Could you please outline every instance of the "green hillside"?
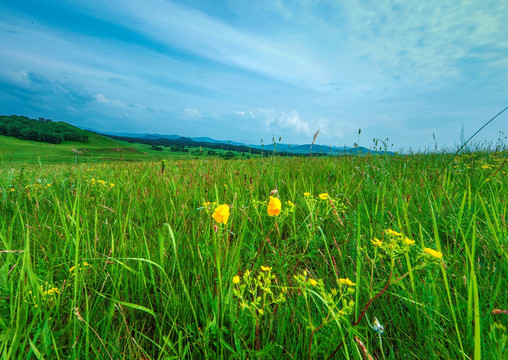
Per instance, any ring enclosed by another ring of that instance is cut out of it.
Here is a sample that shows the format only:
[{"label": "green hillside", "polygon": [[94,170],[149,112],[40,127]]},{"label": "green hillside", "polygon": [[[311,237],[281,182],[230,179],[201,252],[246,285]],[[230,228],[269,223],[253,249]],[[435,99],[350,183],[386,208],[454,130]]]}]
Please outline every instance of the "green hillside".
[{"label": "green hillside", "polygon": [[39,162],[47,163],[70,162],[83,162],[97,160],[103,160],[104,158],[121,159],[126,152],[129,155],[125,158],[138,158],[147,156],[137,149],[119,143],[110,139],[89,132],[89,142],[85,144],[78,142],[64,142],[60,144],[52,144],[27,140],[21,140],[13,137],[9,137],[0,135],[0,160],[4,163],[13,163],[20,162],[35,163]]}]

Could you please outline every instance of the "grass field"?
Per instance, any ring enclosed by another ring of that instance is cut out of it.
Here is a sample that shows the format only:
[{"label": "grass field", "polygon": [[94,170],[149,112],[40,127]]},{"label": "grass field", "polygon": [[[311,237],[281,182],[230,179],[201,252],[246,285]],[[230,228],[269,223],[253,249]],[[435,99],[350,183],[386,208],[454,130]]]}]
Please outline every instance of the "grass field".
[{"label": "grass field", "polygon": [[236,161],[183,160],[109,163],[1,165],[0,174],[0,353],[3,359],[186,359],[223,358],[304,359],[308,358],[369,359],[504,359],[508,351],[508,182],[505,152],[474,152],[454,158],[445,154],[420,154],[404,156],[374,156],[287,158],[264,158]]},{"label": "grass field", "polygon": [[[0,164],[23,164],[76,163],[101,163],[107,161],[145,161],[166,159],[217,158],[229,152],[218,148],[213,150],[214,155],[209,155],[207,148],[194,147],[190,149],[186,148],[185,151],[171,151],[164,146],[161,151],[153,150],[150,145],[138,143],[131,143],[119,140],[115,140],[90,132],[85,132],[89,137],[89,143],[72,142],[68,141],[60,144],[53,144],[24,140],[0,135]],[[259,156],[228,151],[234,156],[240,158],[254,157]]]}]

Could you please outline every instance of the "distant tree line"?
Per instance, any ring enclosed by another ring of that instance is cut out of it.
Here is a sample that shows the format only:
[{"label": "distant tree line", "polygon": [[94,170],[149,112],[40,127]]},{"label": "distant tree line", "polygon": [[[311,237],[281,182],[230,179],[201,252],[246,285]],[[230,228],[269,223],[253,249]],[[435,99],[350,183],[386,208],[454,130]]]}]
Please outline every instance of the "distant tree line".
[{"label": "distant tree line", "polygon": [[82,131],[62,122],[53,122],[52,120],[43,118],[33,119],[24,116],[12,115],[10,116],[0,115],[0,135],[13,137],[24,140],[30,140],[55,144],[59,144],[65,141],[72,141],[88,143],[88,136]]}]

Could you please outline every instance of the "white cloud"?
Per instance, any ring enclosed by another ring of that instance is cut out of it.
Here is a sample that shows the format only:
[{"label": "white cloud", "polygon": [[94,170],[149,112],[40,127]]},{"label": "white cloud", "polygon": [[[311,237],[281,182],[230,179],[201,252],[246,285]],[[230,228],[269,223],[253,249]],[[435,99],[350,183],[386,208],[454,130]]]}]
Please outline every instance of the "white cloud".
[{"label": "white cloud", "polygon": [[289,133],[293,135],[304,135],[308,136],[313,134],[317,129],[311,129],[308,123],[300,119],[299,113],[295,110],[285,111],[270,109],[257,109],[248,112],[249,117],[256,120],[257,123],[263,124],[265,129],[271,132],[276,136],[286,135],[283,133]]},{"label": "white cloud", "polygon": [[28,89],[30,88],[30,80],[26,71],[14,71],[10,69],[0,69],[0,80],[10,85],[17,87]]},{"label": "white cloud", "polygon": [[197,109],[193,108],[188,108],[184,109],[184,114],[186,117],[193,118],[199,118],[202,116],[200,112]]},{"label": "white cloud", "polygon": [[97,101],[97,102],[102,103],[107,103],[111,102],[102,94],[100,93],[96,94],[94,96]]}]

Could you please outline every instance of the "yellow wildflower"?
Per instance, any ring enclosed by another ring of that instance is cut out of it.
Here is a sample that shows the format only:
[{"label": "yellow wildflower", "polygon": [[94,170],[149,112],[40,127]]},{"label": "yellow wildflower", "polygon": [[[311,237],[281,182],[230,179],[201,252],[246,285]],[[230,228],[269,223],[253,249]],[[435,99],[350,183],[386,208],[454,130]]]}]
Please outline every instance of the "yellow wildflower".
[{"label": "yellow wildflower", "polygon": [[382,241],[378,240],[380,239],[374,238],[374,240],[371,240],[371,243],[376,246],[382,246]]},{"label": "yellow wildflower", "polygon": [[350,286],[355,286],[356,284],[352,282],[349,278],[340,278],[339,280],[341,284],[347,285]]},{"label": "yellow wildflower", "polygon": [[317,281],[313,279],[309,279],[309,281],[310,285],[315,286],[317,285]]},{"label": "yellow wildflower", "polygon": [[229,216],[229,207],[226,203],[222,205],[218,206],[215,210],[214,214],[211,216],[219,223],[221,223],[226,224],[228,220]]},{"label": "yellow wildflower", "polygon": [[238,276],[234,276],[233,279],[233,283],[235,284],[239,284],[240,282],[241,281],[239,276],[237,275]]},{"label": "yellow wildflower", "polygon": [[327,193],[322,193],[318,195],[321,200],[326,200],[328,198],[329,194]]},{"label": "yellow wildflower", "polygon": [[405,236],[404,241],[407,245],[412,245],[416,242],[415,241],[406,237]]},{"label": "yellow wildflower", "polygon": [[402,236],[402,234],[395,231],[391,229],[387,229],[386,231],[389,235],[396,236]]},{"label": "yellow wildflower", "polygon": [[265,266],[261,266],[261,270],[264,271],[269,271],[273,268],[271,267]]},{"label": "yellow wildflower", "polygon": [[48,290],[43,292],[44,295],[50,295],[54,293],[55,293],[59,294],[59,288],[50,288],[52,289],[48,289]]},{"label": "yellow wildflower", "polygon": [[270,196],[270,199],[267,210],[268,215],[273,216],[277,216],[280,214],[281,208],[281,203],[279,199],[275,197]]},{"label": "yellow wildflower", "polygon": [[295,207],[295,206],[289,199],[287,202],[287,205],[291,207]]},{"label": "yellow wildflower", "polygon": [[424,252],[430,255],[439,259],[442,259],[443,255],[441,252],[428,248],[423,248]]},{"label": "yellow wildflower", "polygon": [[311,195],[310,192],[304,192],[304,196],[307,197]]}]

